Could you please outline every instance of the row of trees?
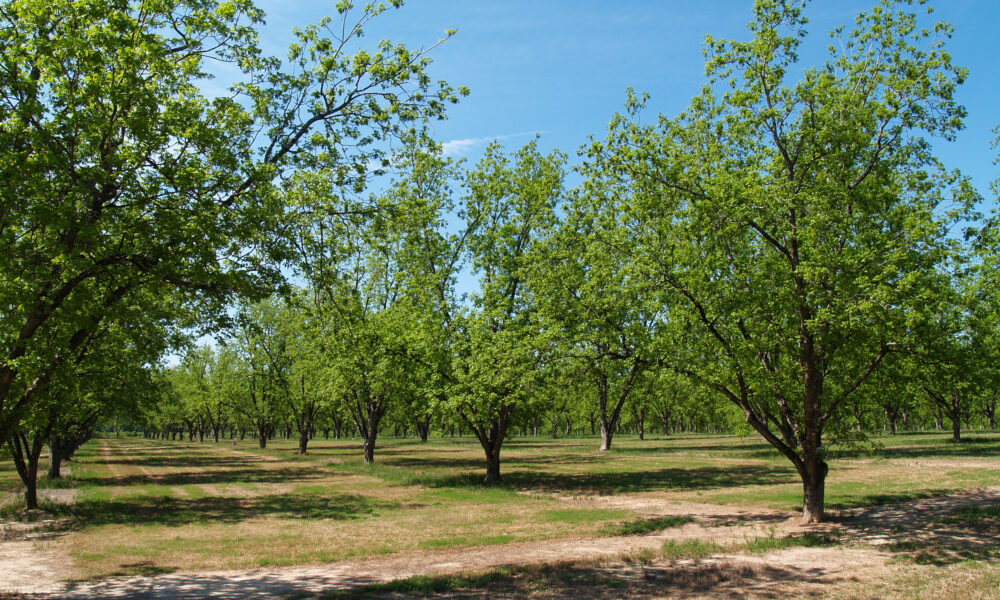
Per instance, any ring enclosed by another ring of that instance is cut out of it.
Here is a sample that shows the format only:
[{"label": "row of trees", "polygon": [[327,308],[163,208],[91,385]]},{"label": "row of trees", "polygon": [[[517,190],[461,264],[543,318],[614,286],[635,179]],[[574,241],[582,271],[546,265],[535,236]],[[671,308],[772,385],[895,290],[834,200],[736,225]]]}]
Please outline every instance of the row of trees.
[{"label": "row of trees", "polygon": [[[349,3],[340,3],[344,37],[327,37],[323,26],[301,30],[288,71],[256,49],[257,10],[247,3],[168,2],[162,13],[119,7],[44,4],[24,0],[4,6],[5,87],[2,172],[4,256],[4,364],[0,366],[0,433],[16,457],[36,455],[53,430],[43,425],[46,402],[61,409],[100,394],[83,388],[128,369],[151,401],[132,411],[150,428],[221,432],[225,427],[252,430],[262,446],[280,428],[297,430],[302,453],[320,424],[358,431],[369,463],[384,418],[411,424],[424,437],[432,422],[472,433],[484,448],[487,482],[499,481],[502,443],[515,429],[542,418],[587,413],[599,427],[604,450],[626,417],[643,429],[647,414],[686,413],[688,419],[756,432],[794,465],[803,480],[805,521],[822,521],[827,447],[884,414],[890,423],[937,412],[959,424],[978,407],[993,425],[998,326],[996,228],[975,213],[981,198],[960,173],[946,170],[930,151],[929,137],[950,138],[961,128],[964,110],[953,97],[965,74],[946,54],[947,24],[925,27],[906,2],[884,1],[843,33],[826,63],[802,69],[796,51],[806,31],[801,2],[757,0],[749,42],[707,40],[708,83],[681,116],[644,119],[645,97],[630,94],[624,112],[581,152],[579,187],[566,189],[567,156],[530,144],[509,155],[496,144],[468,171],[410,125],[439,116],[457,93],[426,78],[424,53],[382,43],[378,54],[346,52],[381,6],[369,5],[357,21],[348,21]],[[217,350],[193,349],[178,366],[154,377],[147,369],[180,325],[209,324],[223,339]],[[208,57],[234,63],[245,76],[230,98],[205,99],[194,85]],[[379,164],[394,177],[379,193],[364,195],[369,171]],[[74,60],[54,60],[44,38]],[[231,317],[225,299],[244,298]],[[80,377],[106,363],[101,377]]]}]

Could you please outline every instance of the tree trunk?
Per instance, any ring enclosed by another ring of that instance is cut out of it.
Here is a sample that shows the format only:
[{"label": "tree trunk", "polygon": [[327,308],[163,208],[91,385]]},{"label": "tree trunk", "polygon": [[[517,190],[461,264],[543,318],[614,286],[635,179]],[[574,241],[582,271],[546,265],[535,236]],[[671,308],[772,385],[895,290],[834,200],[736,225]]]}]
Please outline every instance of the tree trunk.
[{"label": "tree trunk", "polygon": [[418,435],[421,442],[428,442],[430,423],[430,419],[428,418],[426,419],[418,419],[415,424]]},{"label": "tree trunk", "polygon": [[53,435],[49,441],[49,456],[48,479],[61,479],[61,463],[64,455],[62,441],[59,436]]},{"label": "tree trunk", "polygon": [[499,449],[494,452],[486,452],[486,460],[487,464],[486,469],[485,483],[490,485],[499,483],[501,479],[500,474],[500,456]]},{"label": "tree trunk", "polygon": [[16,470],[25,488],[24,498],[26,510],[35,510],[39,508],[37,497],[37,472],[40,456],[44,446],[44,441],[47,435],[36,433],[30,443],[25,433],[14,433],[8,441],[12,451]]},{"label": "tree trunk", "polygon": [[299,431],[298,445],[298,449],[297,453],[300,455],[304,455],[307,454],[307,446],[309,441],[308,428],[305,428]]},{"label": "tree trunk", "polygon": [[58,450],[54,451],[50,449],[50,457],[48,471],[48,479],[61,479],[61,474],[62,452]]},{"label": "tree trunk", "polygon": [[373,435],[369,438],[365,438],[363,444],[363,456],[364,464],[368,465],[374,463],[374,458],[375,440]]},{"label": "tree trunk", "polygon": [[950,417],[952,422],[952,441],[956,443],[961,443],[961,417],[960,412],[957,408],[952,410]]},{"label": "tree trunk", "polygon": [[602,451],[606,451],[610,450],[613,436],[613,428],[612,424],[608,422],[606,418],[602,415],[600,422],[601,444],[599,450]]},{"label": "tree trunk", "polygon": [[258,429],[258,448],[262,450],[266,448],[268,434],[266,426],[260,426]]},{"label": "tree trunk", "polygon": [[818,459],[812,466],[806,464],[805,472],[801,473],[803,484],[803,523],[818,523],[824,520],[825,513],[824,509],[825,495],[825,479],[828,472],[828,464]]}]

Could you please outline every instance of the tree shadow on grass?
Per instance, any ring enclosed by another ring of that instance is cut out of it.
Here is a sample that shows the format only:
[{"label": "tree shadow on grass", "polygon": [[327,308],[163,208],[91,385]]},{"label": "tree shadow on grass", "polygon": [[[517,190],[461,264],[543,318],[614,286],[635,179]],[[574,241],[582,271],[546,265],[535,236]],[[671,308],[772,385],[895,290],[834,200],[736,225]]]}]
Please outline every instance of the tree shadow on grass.
[{"label": "tree shadow on grass", "polygon": [[[596,473],[564,474],[516,470],[503,474],[500,486],[515,489],[526,489],[550,492],[582,492],[611,494],[673,489],[712,489],[753,485],[775,485],[799,482],[798,478],[792,469],[761,465],[745,465],[736,467],[667,468],[637,472],[616,471]],[[483,472],[457,474],[427,475],[415,476],[412,482],[432,487],[482,487]]]},{"label": "tree shadow on grass", "polygon": [[[957,458],[996,457],[1000,456],[1000,436],[967,436],[959,443],[954,443],[948,436],[942,436],[939,440],[928,441],[918,444],[903,446],[891,446],[874,450],[863,448],[841,448],[834,451],[833,455],[838,458],[861,458],[876,457],[890,459],[921,458]],[[901,438],[900,443],[908,441]]]},{"label": "tree shadow on grass", "polygon": [[178,526],[192,524],[238,523],[249,519],[274,518],[317,520],[321,519],[344,520],[359,519],[375,515],[381,510],[401,508],[400,503],[353,494],[324,493],[320,494],[276,494],[253,497],[210,497],[195,499],[167,497],[129,497],[79,503],[69,509],[78,527],[85,528],[116,524]]},{"label": "tree shadow on grass", "polygon": [[671,562],[654,560],[639,564],[590,565],[585,562],[499,567],[492,570],[443,575],[421,575],[384,582],[340,582],[339,589],[317,596],[324,600],[355,600],[392,597],[401,599],[436,597],[467,600],[534,597],[544,589],[544,597],[554,600],[610,600],[622,598],[646,599],[663,598],[711,598],[730,599],[746,598],[749,589],[758,598],[785,598],[802,596],[804,586],[812,587],[808,596],[818,595],[823,584],[834,581],[850,581],[852,577],[832,573],[823,567],[809,568],[746,563],[727,560]]},{"label": "tree shadow on grass", "polygon": [[873,507],[841,521],[844,528],[856,538],[899,555],[919,564],[947,565],[969,560],[994,561],[1000,556],[997,541],[1000,537],[1000,492],[993,490],[974,490]]},{"label": "tree shadow on grass", "polygon": [[269,461],[249,453],[244,456],[222,456],[200,453],[189,453],[187,454],[116,456],[109,459],[102,460],[103,464],[127,466],[149,467],[184,468],[214,468],[245,467],[249,463],[268,464]]},{"label": "tree shadow on grass", "polygon": [[151,475],[141,474],[119,477],[109,475],[105,477],[95,477],[87,480],[87,485],[104,486],[130,486],[151,484],[171,486],[217,484],[268,483],[286,483],[290,481],[303,482],[328,477],[328,473],[317,467],[289,466],[281,468],[251,468],[197,471],[183,471]]}]

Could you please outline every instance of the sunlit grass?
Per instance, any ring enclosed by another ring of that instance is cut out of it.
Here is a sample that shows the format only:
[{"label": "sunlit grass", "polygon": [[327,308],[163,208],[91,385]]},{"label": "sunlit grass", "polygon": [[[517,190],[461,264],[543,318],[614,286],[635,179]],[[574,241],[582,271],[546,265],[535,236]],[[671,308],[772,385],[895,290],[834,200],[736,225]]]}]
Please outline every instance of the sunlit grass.
[{"label": "sunlit grass", "polygon": [[[619,435],[611,452],[597,452],[597,438],[515,438],[504,445],[501,485],[485,486],[482,480],[485,468],[482,449],[474,438],[436,438],[427,443],[387,439],[379,442],[374,465],[363,465],[359,440],[313,440],[307,456],[295,455],[295,440],[271,442],[262,452],[253,440],[196,443],[121,438],[90,442],[68,464],[70,476],[60,486],[74,489],[74,504],[50,509],[74,520],[74,531],[59,542],[70,552],[82,577],[99,577],[111,574],[309,564],[403,552],[450,549],[562,538],[652,533],[690,521],[684,516],[657,518],[628,509],[603,507],[594,498],[613,496],[640,497],[650,506],[677,501],[795,510],[801,506],[801,485],[791,465],[758,439],[733,436],[684,435],[671,437],[651,436],[644,441]],[[949,444],[942,433],[879,438],[869,452],[845,451],[832,460],[827,487],[827,507],[843,510],[995,484],[1000,478],[1000,435],[976,434],[967,444]],[[12,468],[0,464],[0,514],[16,519],[18,482]],[[667,556],[696,556],[718,552],[718,545],[695,541],[663,549]],[[961,518],[992,520],[991,512]]]}]

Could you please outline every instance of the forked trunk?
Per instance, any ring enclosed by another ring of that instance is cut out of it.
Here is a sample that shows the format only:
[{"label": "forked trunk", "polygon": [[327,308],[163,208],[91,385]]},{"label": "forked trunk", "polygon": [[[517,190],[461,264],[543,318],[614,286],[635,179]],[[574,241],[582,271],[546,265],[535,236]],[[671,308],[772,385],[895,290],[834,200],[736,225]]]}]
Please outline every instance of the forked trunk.
[{"label": "forked trunk", "polygon": [[16,470],[25,488],[24,496],[26,509],[31,510],[38,509],[37,490],[37,473],[40,456],[44,447],[44,440],[46,436],[42,434],[35,434],[29,443],[28,436],[22,433],[16,433],[8,440],[12,451]]},{"label": "forked trunk", "polygon": [[421,442],[427,442],[429,436],[430,426],[430,416],[425,416],[423,417],[419,417],[413,421],[419,438]]}]

